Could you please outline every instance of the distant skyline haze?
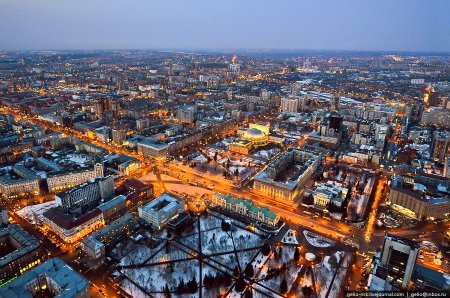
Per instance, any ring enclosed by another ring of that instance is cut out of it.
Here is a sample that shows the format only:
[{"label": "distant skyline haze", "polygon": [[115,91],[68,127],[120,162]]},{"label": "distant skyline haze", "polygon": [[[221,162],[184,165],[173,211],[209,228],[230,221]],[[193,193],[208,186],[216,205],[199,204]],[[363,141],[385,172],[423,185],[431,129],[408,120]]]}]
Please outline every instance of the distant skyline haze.
[{"label": "distant skyline haze", "polygon": [[146,0],[0,0],[0,50],[59,50],[112,49],[205,49],[209,50],[244,49],[337,50],[437,52],[450,53],[450,0],[427,1],[419,0],[380,1],[359,0],[335,1],[331,0],[315,1],[286,0],[282,1],[231,0],[223,1],[199,0],[186,1],[166,0],[162,1]]}]

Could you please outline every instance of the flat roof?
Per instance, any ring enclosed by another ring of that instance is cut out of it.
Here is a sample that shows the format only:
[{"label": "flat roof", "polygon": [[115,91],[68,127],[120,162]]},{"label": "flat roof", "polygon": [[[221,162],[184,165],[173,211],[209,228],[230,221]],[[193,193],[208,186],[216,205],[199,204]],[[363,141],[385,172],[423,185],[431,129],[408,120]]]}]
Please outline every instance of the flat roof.
[{"label": "flat roof", "polygon": [[181,201],[177,198],[167,193],[162,193],[159,197],[145,205],[141,207],[142,209],[146,211],[159,212],[161,211],[166,212],[173,208],[181,203]]},{"label": "flat roof", "polygon": [[51,280],[61,288],[61,292],[54,297],[62,298],[65,297],[74,297],[87,290],[88,286],[88,281],[75,271],[60,258],[55,257],[28,271],[24,274],[1,288],[0,289],[0,297],[23,298],[34,297],[31,293],[27,291],[26,286],[28,283],[34,280],[39,276],[44,276]]},{"label": "flat roof", "polygon": [[118,195],[110,200],[103,203],[98,206],[99,209],[103,212],[104,212],[126,201],[126,196],[124,195]]},{"label": "flat roof", "polygon": [[15,239],[21,246],[10,253],[0,258],[0,268],[15,260],[39,248],[40,244],[38,240],[32,236],[19,225],[15,224],[10,224],[0,229],[0,238],[7,237],[11,237]]},{"label": "flat roof", "polygon": [[78,217],[74,217],[73,215],[67,214],[64,213],[62,207],[57,207],[50,209],[42,215],[51,221],[58,226],[66,230],[70,230],[75,227],[79,226],[102,214],[102,212],[100,209],[96,208],[86,213],[85,213]]}]

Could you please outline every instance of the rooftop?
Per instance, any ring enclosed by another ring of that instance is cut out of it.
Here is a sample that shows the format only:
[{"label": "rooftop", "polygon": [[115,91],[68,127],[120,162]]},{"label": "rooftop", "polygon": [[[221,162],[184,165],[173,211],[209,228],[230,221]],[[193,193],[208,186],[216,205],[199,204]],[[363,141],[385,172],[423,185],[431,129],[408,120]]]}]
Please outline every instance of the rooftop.
[{"label": "rooftop", "polygon": [[98,208],[93,209],[93,210],[78,217],[68,214],[64,214],[62,207],[55,207],[45,212],[43,215],[45,217],[60,227],[66,230],[70,230],[75,227],[79,226],[88,221],[102,214],[102,211]]},{"label": "rooftop", "polygon": [[0,289],[0,297],[21,298],[36,297],[26,289],[27,285],[38,277],[39,277],[41,281],[50,280],[57,285],[61,290],[55,297],[59,298],[68,297],[75,297],[86,291],[88,287],[88,282],[79,274],[63,261],[58,258],[53,258],[32,269]]},{"label": "rooftop", "polygon": [[167,212],[171,209],[180,204],[181,204],[181,201],[177,198],[174,197],[167,193],[162,193],[159,197],[145,205],[140,207],[141,208],[146,211],[149,212],[149,211],[154,212]]},{"label": "rooftop", "polygon": [[110,200],[103,203],[98,206],[99,209],[103,212],[112,208],[126,201],[127,197],[124,195],[118,195]]},{"label": "rooftop", "polygon": [[9,263],[35,250],[39,248],[40,244],[38,240],[32,236],[21,227],[16,224],[12,224],[4,227],[0,229],[0,238],[9,237],[13,238],[18,245],[13,245],[15,249],[9,253],[6,254],[0,258],[0,267],[6,266]]}]

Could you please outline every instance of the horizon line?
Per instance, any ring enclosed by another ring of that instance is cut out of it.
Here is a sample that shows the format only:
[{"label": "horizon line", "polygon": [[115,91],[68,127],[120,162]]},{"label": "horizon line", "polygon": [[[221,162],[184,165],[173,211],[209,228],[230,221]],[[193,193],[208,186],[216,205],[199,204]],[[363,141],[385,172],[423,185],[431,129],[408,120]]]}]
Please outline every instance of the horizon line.
[{"label": "horizon line", "polygon": [[375,49],[373,50],[351,49],[311,49],[289,48],[284,49],[282,48],[207,48],[152,48],[137,48],[96,48],[91,49],[87,48],[73,49],[68,48],[60,49],[15,49],[0,49],[0,52],[8,53],[15,52],[86,52],[93,51],[91,52],[126,51],[144,51],[167,52],[169,53],[178,51],[203,52],[233,53],[240,52],[268,53],[270,52],[274,53],[293,52],[315,52],[319,53],[336,52],[372,53],[388,54],[390,53],[425,54],[429,54],[450,55],[450,50],[446,51],[422,50],[379,50]]}]

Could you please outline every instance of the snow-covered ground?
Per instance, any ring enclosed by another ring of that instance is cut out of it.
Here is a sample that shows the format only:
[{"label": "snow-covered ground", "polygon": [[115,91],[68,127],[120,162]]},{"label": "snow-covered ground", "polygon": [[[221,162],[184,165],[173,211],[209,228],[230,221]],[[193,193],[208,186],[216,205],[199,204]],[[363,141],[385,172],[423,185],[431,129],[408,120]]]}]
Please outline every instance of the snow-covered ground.
[{"label": "snow-covered ground", "polygon": [[[175,290],[180,281],[187,282],[194,278],[198,281],[199,273],[199,268],[197,260],[193,260],[189,261],[181,261],[170,264],[154,265],[152,266],[134,269],[126,269],[122,270],[125,276],[134,282],[150,292],[162,291],[167,284],[170,290]],[[164,278],[160,277],[164,276]]]},{"label": "snow-covered ground", "polygon": [[283,243],[298,244],[298,239],[297,241],[296,235],[294,230],[289,229],[283,237],[282,240]]},{"label": "snow-covered ground", "polygon": [[[198,233],[197,224],[194,224],[194,230],[181,235],[177,242],[167,245],[163,244],[154,249],[149,248],[142,244],[137,244],[131,240],[112,251],[117,256],[121,256],[120,265],[145,265],[134,268],[122,268],[121,272],[129,281],[121,284],[125,291],[137,297],[145,297],[145,293],[138,289],[140,287],[149,292],[162,291],[167,284],[170,290],[174,291],[181,280],[187,282],[194,278],[199,282],[200,268],[200,262],[196,259],[185,260],[194,256],[198,253],[199,236],[201,241],[201,252],[205,257],[202,263],[202,276],[216,276],[226,271],[230,276],[239,259],[239,265],[243,268],[252,260],[259,251],[260,246],[264,243],[265,238],[243,228],[234,225],[231,219],[232,229],[228,233],[222,230],[221,225],[222,219],[214,216],[200,217],[200,233]],[[228,290],[223,286],[206,291],[202,289],[206,297],[216,297],[219,291]],[[255,266],[265,262],[266,257],[258,256],[254,262]],[[225,253],[222,255],[208,257],[208,254]],[[198,294],[189,295],[181,295],[187,298]],[[125,250],[126,254],[121,254],[118,250]],[[164,263],[172,260],[177,262]],[[254,248],[247,251],[242,251],[249,248]],[[137,288],[133,283],[139,285]]]},{"label": "snow-covered ground", "polygon": [[337,265],[342,257],[343,259],[340,268],[337,272],[336,276],[333,281],[333,277],[336,271],[336,267],[329,263],[330,256],[325,256],[322,263],[316,265],[315,270],[316,282],[321,285],[318,297],[321,298],[325,298],[328,291],[330,288],[330,293],[328,297],[333,298],[337,298],[341,290],[341,285],[345,277],[348,266],[350,262],[351,257],[343,252],[339,251],[334,254],[336,257]]},{"label": "snow-covered ground", "polygon": [[[221,220],[211,216],[209,217],[200,219],[201,227],[201,234],[202,252],[205,254],[226,252],[234,250],[234,247],[238,250],[248,248],[262,246],[263,239],[259,236],[242,228],[233,226],[232,230],[228,233],[223,231],[221,228]],[[195,235],[183,238],[181,241],[187,245],[197,245],[198,235]],[[234,240],[234,246],[233,245]]]},{"label": "snow-covered ground", "polygon": [[255,153],[254,156],[263,158],[268,160],[269,159],[275,155],[279,152],[279,149],[277,148],[272,148],[274,149],[266,150],[261,150]]},{"label": "snow-covered ground", "polygon": [[120,285],[120,287],[124,290],[131,296],[134,298],[150,298],[151,296],[146,294],[142,291],[128,279],[124,279]]},{"label": "snow-covered ground", "polygon": [[70,154],[66,156],[66,159],[70,160],[70,161],[79,165],[82,167],[84,167],[87,160],[87,156],[84,154],[78,154],[74,153],[76,154]]},{"label": "snow-covered ground", "polygon": [[133,251],[122,258],[119,264],[120,265],[141,264],[149,258],[152,252],[153,251],[149,248],[143,245],[138,245],[138,247]]},{"label": "snow-covered ground", "polygon": [[[257,278],[263,278],[267,276],[267,272],[271,269],[277,268],[283,264],[286,264],[286,269],[282,270],[279,274],[274,276],[267,280],[262,280],[260,283],[268,288],[273,290],[278,293],[281,281],[285,278],[287,282],[289,292],[302,267],[301,265],[296,264],[293,260],[296,247],[292,246],[285,246],[280,249],[274,248],[277,252],[277,257],[273,254],[272,254],[259,274]],[[266,293],[272,293],[267,290],[260,287],[261,290]]]},{"label": "snow-covered ground", "polygon": [[334,241],[327,239],[308,231],[304,230],[303,232],[308,243],[313,246],[323,248],[330,247],[334,245]]},{"label": "snow-covered ground", "polygon": [[200,154],[198,156],[193,159],[196,163],[203,164],[207,163],[208,161],[208,160],[204,155]]},{"label": "snow-covered ground", "polygon": [[57,206],[56,202],[54,201],[50,201],[41,204],[33,205],[25,207],[21,209],[16,212],[19,216],[23,218],[29,222],[33,224],[41,224],[43,221],[43,213],[44,213],[48,210]]},{"label": "snow-covered ground", "polygon": [[[181,195],[187,193],[191,195],[199,195],[209,194],[209,195],[213,193],[213,191],[204,188],[191,185],[186,185],[180,180],[176,178],[169,176],[165,174],[161,174],[161,179],[162,179],[165,190]],[[145,182],[155,184],[160,184],[156,177],[152,172],[138,179]]]}]

